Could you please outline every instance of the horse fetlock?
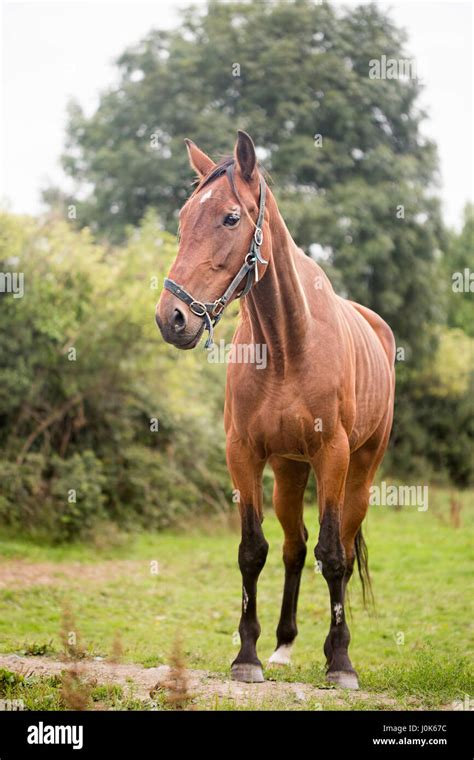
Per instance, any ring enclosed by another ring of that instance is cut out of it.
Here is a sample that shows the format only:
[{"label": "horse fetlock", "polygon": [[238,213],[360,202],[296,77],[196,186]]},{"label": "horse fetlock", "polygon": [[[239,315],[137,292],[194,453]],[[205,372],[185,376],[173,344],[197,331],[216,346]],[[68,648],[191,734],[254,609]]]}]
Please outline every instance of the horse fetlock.
[{"label": "horse fetlock", "polygon": [[333,649],[345,649],[347,652],[351,639],[349,629],[345,621],[341,625],[336,625],[332,622],[326,641],[330,642]]},{"label": "horse fetlock", "polygon": [[346,671],[351,672],[354,670],[346,647],[333,646],[331,650],[331,655],[327,662],[327,672],[338,671]]},{"label": "horse fetlock", "polygon": [[242,648],[248,643],[254,646],[260,635],[261,631],[261,627],[258,619],[247,619],[244,612],[239,627],[239,633],[242,644]]},{"label": "horse fetlock", "polygon": [[291,646],[295,639],[298,633],[298,631],[295,619],[290,620],[286,619],[281,620],[277,628],[276,634],[277,638],[277,646]]}]

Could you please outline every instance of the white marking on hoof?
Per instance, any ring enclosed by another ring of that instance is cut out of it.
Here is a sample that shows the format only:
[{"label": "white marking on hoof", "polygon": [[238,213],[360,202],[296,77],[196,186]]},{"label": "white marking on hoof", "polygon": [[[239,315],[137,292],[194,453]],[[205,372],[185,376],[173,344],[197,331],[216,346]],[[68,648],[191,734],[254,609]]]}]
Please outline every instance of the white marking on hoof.
[{"label": "white marking on hoof", "polygon": [[327,673],[327,680],[340,688],[352,690],[359,690],[358,679],[356,673],[353,673],[345,671],[335,671]]},{"label": "white marking on hoof", "polygon": [[232,680],[248,683],[263,683],[265,679],[264,678],[261,666],[253,664],[237,663],[231,666],[231,676]]},{"label": "white marking on hoof", "polygon": [[200,200],[200,204],[204,203],[207,199],[209,199],[212,195],[213,190],[211,189],[210,189],[205,193],[203,194]]},{"label": "white marking on hoof", "polygon": [[273,652],[268,661],[268,664],[271,665],[286,666],[291,664],[291,655],[292,647],[291,643],[286,645],[282,645]]}]

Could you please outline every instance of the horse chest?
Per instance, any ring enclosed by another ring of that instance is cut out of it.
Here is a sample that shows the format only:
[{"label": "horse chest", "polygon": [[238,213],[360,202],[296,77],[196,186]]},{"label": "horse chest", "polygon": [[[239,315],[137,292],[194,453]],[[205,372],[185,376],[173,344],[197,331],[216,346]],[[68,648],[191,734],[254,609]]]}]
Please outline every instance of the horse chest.
[{"label": "horse chest", "polygon": [[297,459],[306,459],[314,455],[321,444],[323,430],[329,425],[328,421],[317,415],[313,409],[297,398],[293,401],[273,398],[263,400],[253,397],[251,403],[247,407],[247,414],[242,414],[237,411],[241,407],[235,406],[232,416],[232,426],[240,439],[248,442],[254,450],[264,451],[267,456],[274,454],[285,456],[290,456]]},{"label": "horse chest", "polygon": [[310,459],[319,448],[321,444],[321,433],[314,429],[311,420],[304,416],[295,419],[283,415],[277,420],[277,424],[273,426],[271,424],[262,430],[262,439],[265,443],[265,449],[269,455],[275,455],[286,456],[296,459]]}]

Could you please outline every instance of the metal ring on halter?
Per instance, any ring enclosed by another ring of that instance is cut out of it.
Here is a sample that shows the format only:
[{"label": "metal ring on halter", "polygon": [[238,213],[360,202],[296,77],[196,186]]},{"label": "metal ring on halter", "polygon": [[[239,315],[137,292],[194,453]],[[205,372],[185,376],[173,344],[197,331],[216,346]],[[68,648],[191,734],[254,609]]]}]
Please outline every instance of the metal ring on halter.
[{"label": "metal ring on halter", "polygon": [[[204,317],[207,313],[207,309],[205,305],[201,302],[195,300],[189,305],[189,309],[190,309],[192,313],[199,317]],[[195,307],[199,307],[202,311],[197,311]]]},{"label": "metal ring on halter", "polygon": [[257,226],[254,233],[254,239],[257,246],[259,247],[262,245],[263,241],[263,232],[262,228]]},{"label": "metal ring on halter", "polygon": [[244,261],[247,265],[252,266],[255,262],[256,261],[256,257],[253,251],[250,251],[245,257]]}]

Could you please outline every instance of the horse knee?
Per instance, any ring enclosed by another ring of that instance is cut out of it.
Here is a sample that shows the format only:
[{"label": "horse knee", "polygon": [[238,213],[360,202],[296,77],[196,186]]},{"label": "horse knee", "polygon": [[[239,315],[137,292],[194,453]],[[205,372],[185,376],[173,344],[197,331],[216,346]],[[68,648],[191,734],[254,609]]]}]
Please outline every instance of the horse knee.
[{"label": "horse knee", "polygon": [[327,508],[324,513],[320,528],[318,542],[315,548],[315,557],[321,564],[321,570],[323,575],[327,581],[340,580],[344,578],[348,568],[345,551],[340,536],[338,516],[336,512]]},{"label": "horse knee", "polygon": [[299,574],[304,567],[307,551],[306,543],[304,540],[296,542],[285,541],[283,549],[283,561],[287,572]]},{"label": "horse knee", "polygon": [[260,521],[258,517],[251,507],[244,512],[242,522],[242,536],[238,555],[240,568],[243,575],[253,577],[258,576],[266,561],[269,545],[263,534]]},{"label": "horse knee", "polygon": [[259,574],[265,564],[269,546],[263,536],[259,537],[257,535],[253,541],[250,537],[242,541],[239,546],[239,565],[242,572],[245,575],[255,576]]}]

